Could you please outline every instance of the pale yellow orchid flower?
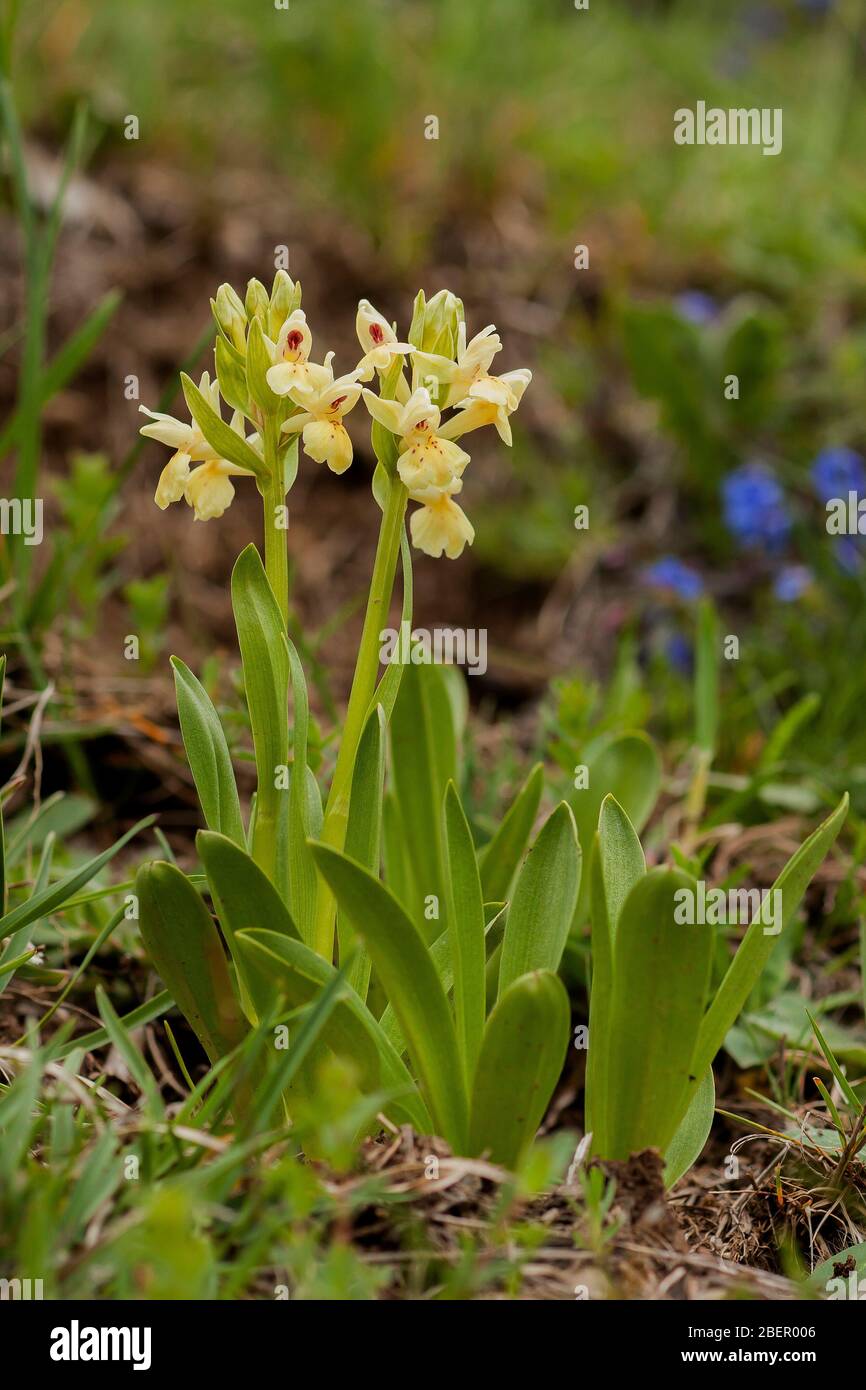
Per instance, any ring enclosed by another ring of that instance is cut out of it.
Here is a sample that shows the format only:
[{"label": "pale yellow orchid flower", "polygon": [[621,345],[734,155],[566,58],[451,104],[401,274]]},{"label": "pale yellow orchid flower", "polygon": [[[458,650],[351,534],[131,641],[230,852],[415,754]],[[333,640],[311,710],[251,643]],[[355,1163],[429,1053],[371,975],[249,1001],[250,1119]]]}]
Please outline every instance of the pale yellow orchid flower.
[{"label": "pale yellow orchid flower", "polygon": [[500,437],[507,445],[512,446],[512,435],[509,416],[516,411],[532,378],[530,369],[517,369],[499,377],[487,375],[481,377],[472,385],[466,398],[461,402],[457,413],[448,420],[440,432],[443,438],[456,439],[473,430],[491,424],[495,426]]},{"label": "pale yellow orchid flower", "polygon": [[328,379],[329,366],[312,363],[308,359],[312,348],[312,336],[303,310],[297,309],[284,322],[273,349],[275,364],[267,370],[266,379],[272,391],[279,396],[291,395],[298,390],[321,389]]},{"label": "pale yellow orchid flower", "polygon": [[331,471],[338,474],[344,473],[352,462],[353,452],[351,440],[342,422],[343,418],[357,403],[362,389],[357,380],[357,371],[334,380],[329,360],[327,364],[331,381],[323,389],[313,388],[305,390],[297,386],[291,396],[303,409],[291,417],[281,426],[285,433],[301,432],[305,452],[316,462],[325,462]]},{"label": "pale yellow orchid flower", "polygon": [[[192,461],[203,461],[213,456],[213,450],[204,437],[197,423],[193,420],[188,424],[165,413],[151,410],[142,404],[138,409],[150,418],[151,423],[141,427],[140,432],[143,436],[157,440],[175,451],[160,476],[155,495],[156,504],[162,509],[182,498]],[[199,389],[211,406],[219,413],[220,403],[218,382],[215,377],[212,382],[206,371],[200,378]]]},{"label": "pale yellow orchid flower", "polygon": [[[140,433],[176,449],[160,476],[155,493],[155,503],[163,510],[184,498],[193,509],[196,519],[207,520],[221,516],[234,497],[234,488],[229,479],[233,476],[253,476],[249,471],[216,456],[213,446],[208,443],[195,421],[187,424],[165,414],[151,411],[142,405],[139,410],[151,417],[153,423],[143,426]],[[217,379],[210,381],[208,373],[203,373],[198,387],[216,412],[220,414],[220,399]],[[240,411],[234,411],[230,427],[244,438],[243,417]],[[258,451],[258,437],[252,436],[247,442]],[[198,461],[199,466],[191,470],[190,464]]]},{"label": "pale yellow orchid flower", "polygon": [[359,303],[356,319],[356,332],[364,354],[357,368],[358,378],[364,382],[371,380],[375,371],[388,372],[395,356],[405,356],[415,351],[411,344],[398,341],[395,331],[387,321],[368,300],[362,299]]},{"label": "pale yellow orchid flower", "polygon": [[467,544],[474,542],[474,529],[462,509],[450,495],[444,494],[433,500],[427,501],[411,493],[412,500],[421,500],[425,503],[410,517],[410,532],[414,546],[434,558],[440,557],[443,552],[451,559],[459,558]]},{"label": "pale yellow orchid flower", "polygon": [[411,493],[421,493],[424,499],[453,491],[452,483],[459,479],[471,457],[456,445],[439,434],[441,412],[434,404],[426,388],[417,388],[406,403],[383,399],[366,389],[362,392],[370,415],[400,439],[397,469],[399,476]]},{"label": "pale yellow orchid flower", "polygon": [[502,348],[502,344],[494,325],[488,325],[467,344],[465,322],[461,321],[458,327],[458,339],[456,361],[430,353],[416,352],[413,357],[413,385],[430,380],[445,388],[444,394],[439,390],[443,409],[455,405],[466,397],[475,382],[488,375],[493,359]]}]

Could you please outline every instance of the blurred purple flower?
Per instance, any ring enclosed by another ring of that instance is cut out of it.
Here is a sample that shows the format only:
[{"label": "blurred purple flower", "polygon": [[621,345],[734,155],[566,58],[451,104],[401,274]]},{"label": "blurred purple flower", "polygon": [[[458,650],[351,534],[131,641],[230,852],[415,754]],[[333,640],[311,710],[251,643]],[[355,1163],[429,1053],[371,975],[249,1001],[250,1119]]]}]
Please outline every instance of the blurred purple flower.
[{"label": "blurred purple flower", "polygon": [[687,675],[691,674],[693,667],[693,651],[691,642],[681,633],[672,633],[667,640],[665,649],[668,660],[673,668],[683,674]]},{"label": "blurred purple flower", "polygon": [[859,573],[863,565],[863,550],[860,537],[852,535],[841,535],[834,538],[835,559],[839,567],[846,573],[853,576]]},{"label": "blurred purple flower", "polygon": [[812,481],[818,495],[824,503],[836,498],[847,498],[849,491],[866,492],[866,463],[860,454],[848,447],[829,447],[821,451],[814,460],[811,471]]},{"label": "blurred purple flower", "polygon": [[724,524],[741,545],[749,547],[765,546],[772,551],[778,551],[789,533],[791,525],[784,494],[778,482],[768,468],[759,463],[748,463],[735,470],[724,479],[722,486]]},{"label": "blurred purple flower", "polygon": [[719,305],[713,297],[700,290],[688,290],[674,297],[674,305],[682,319],[698,326],[703,326],[718,317],[719,311]]},{"label": "blurred purple flower", "polygon": [[797,600],[806,592],[813,582],[813,574],[806,566],[794,564],[782,567],[775,578],[773,587],[776,597],[783,602],[791,603]]},{"label": "blurred purple flower", "polygon": [[697,572],[674,556],[667,555],[641,571],[641,580],[645,586],[670,593],[688,601],[698,598],[703,594],[704,588],[703,581]]}]

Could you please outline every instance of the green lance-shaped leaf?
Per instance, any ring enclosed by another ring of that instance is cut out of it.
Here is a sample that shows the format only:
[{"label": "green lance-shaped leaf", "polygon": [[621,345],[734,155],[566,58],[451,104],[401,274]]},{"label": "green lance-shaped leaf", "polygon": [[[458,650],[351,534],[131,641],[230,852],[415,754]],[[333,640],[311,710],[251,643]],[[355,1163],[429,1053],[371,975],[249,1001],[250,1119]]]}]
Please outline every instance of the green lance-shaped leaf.
[{"label": "green lance-shaped leaf", "polygon": [[456,1152],[465,1152],[468,1135],[468,1102],[454,1026],[446,996],[421,934],[393,896],[368,871],[322,843],[312,847],[316,862],[340,906],[345,910],[357,932],[364,937],[380,982],[396,1013],[436,1129]]},{"label": "green lance-shaped leaf", "polygon": [[192,416],[218,456],[251,472],[263,482],[268,482],[268,471],[263,459],[244,438],[227,424],[186,374],[181,373],[181,382],[186,402]]},{"label": "green lance-shaped leaf", "polygon": [[[380,864],[382,811],[385,765],[386,718],[382,706],[376,706],[369,714],[358,746],[353,773],[345,846],[347,856],[377,875]],[[363,1001],[367,998],[371,969],[370,955],[357,937],[345,910],[338,908],[337,927],[341,964],[354,952],[347,971],[347,979]]]},{"label": "green lance-shaped leaf", "polygon": [[514,1169],[536,1134],[562,1070],[570,1035],[570,1009],[566,989],[554,973],[542,969],[519,977],[502,994],[487,1021],[472,1092],[470,1115],[470,1151],[475,1154],[487,1152],[492,1161]]},{"label": "green lance-shaped leaf", "polygon": [[[385,1109],[399,1123],[409,1122],[420,1132],[430,1132],[430,1117],[407,1067],[370,1012],[351,989],[345,988],[339,996],[330,1019],[323,1028],[322,1041],[336,1053],[349,1057],[359,1068],[361,1084],[370,1092],[380,1085],[392,1095]],[[258,987],[270,989],[272,1004],[281,996],[290,1007],[298,1007],[308,1003],[335,980],[337,973],[332,965],[303,943],[281,934],[256,930],[242,932],[238,938],[239,951]]]},{"label": "green lance-shaped leaf", "polygon": [[445,795],[444,810],[448,898],[447,929],[450,939],[453,970],[454,1004],[458,1041],[468,1085],[473,1077],[483,1032],[485,1016],[485,973],[486,967],[484,903],[472,834],[453,782],[449,782]]},{"label": "green lance-shaped leaf", "polygon": [[242,1001],[249,1016],[255,1019],[267,1013],[272,991],[257,995],[238,958],[236,940],[240,932],[255,929],[264,929],[299,940],[300,935],[284,902],[268,878],[249,855],[225,836],[212,832],[199,832],[196,839],[197,848],[204,868],[219,921],[237,969]]},{"label": "green lance-shaped leaf", "polygon": [[208,827],[225,835],[240,845],[246,844],[238,793],[226,738],[217,712],[204,688],[182,660],[172,656],[178,712],[184,744],[205,820]]},{"label": "green lance-shaped leaf", "polygon": [[136,880],[141,935],[152,962],[213,1063],[236,1047],[247,1033],[247,1027],[233,987],[224,950],[211,916],[195,889],[183,873],[173,865],[159,861],[140,867]]},{"label": "green lance-shaped leaf", "polygon": [[695,881],[681,871],[661,868],[650,872],[635,884],[621,909],[614,942],[610,1034],[608,1047],[607,1140],[605,1158],[621,1159],[650,1146],[665,1152],[687,1108],[696,1039],[706,1003],[713,938],[711,926],[680,924],[687,895],[695,896]]},{"label": "green lance-shaped leaf", "polygon": [[[623,808],[638,833],[642,830],[656,801],[661,781],[661,770],[658,754],[652,741],[643,733],[633,732],[619,735],[604,735],[587,747],[583,755],[583,762],[587,770],[587,784],[585,788],[572,791],[568,798],[574,812],[580,845],[588,847],[593,843],[602,801],[606,795],[612,794]],[[588,871],[584,876],[576,913],[576,925],[583,922],[589,907],[591,875]]]},{"label": "green lance-shaped leaf", "polygon": [[295,645],[284,633],[282,639],[287,651],[292,686],[294,712],[293,757],[290,788],[288,826],[289,906],[302,938],[314,946],[316,889],[316,872],[307,841],[318,832],[318,824],[314,824],[315,810],[307,758],[309,711],[307,688],[301,663]]},{"label": "green lance-shaped leaf", "polygon": [[669,1189],[694,1165],[704,1148],[710,1133],[715,1111],[715,1089],[713,1073],[710,1067],[704,1074],[680,1123],[665,1153],[664,1183]]},{"label": "green lance-shaped leaf", "polygon": [[523,786],[506,813],[492,838],[482,851],[479,863],[484,901],[503,901],[508,899],[514,878],[526,849],[539,808],[544,784],[543,766],[539,763],[534,766]]},{"label": "green lance-shaped leaf", "polygon": [[514,980],[532,970],[545,969],[554,971],[558,969],[574,913],[581,877],[581,854],[573,814],[564,801],[554,811],[542,827],[524,863],[517,881],[505,928],[500,965],[499,990],[500,997]]},{"label": "green lance-shaped leaf", "polygon": [[284,897],[288,894],[288,824],[289,796],[280,786],[279,770],[288,765],[288,696],[289,662],[282,619],[256,547],[249,544],[239,557],[232,572],[231,594],[243,665],[245,687],[252,729],[258,784],[252,842],[253,857]]},{"label": "green lance-shaped leaf", "polygon": [[[760,909],[744,936],[701,1025],[694,1060],[695,1081],[690,1084],[692,1090],[709,1067],[764,969],[775,944],[777,934],[768,933]],[[818,827],[789,860],[776,880],[771,891],[782,893],[782,932],[791,925],[810,881],[833,845],[847,816],[848,798],[847,792],[832,814]]]},{"label": "green lance-shaped leaf", "polygon": [[446,899],[444,854],[441,807],[448,780],[457,778],[456,740],[450,699],[440,670],[434,665],[407,664],[390,721],[394,794],[398,805],[403,833],[409,849],[408,862],[413,894],[412,917],[423,929],[425,900],[435,896],[443,912]]},{"label": "green lance-shaped leaf", "polygon": [[647,871],[639,838],[626,813],[613,796],[608,795],[602,803],[592,857],[591,875],[592,968],[586,1084],[586,1130],[594,1135],[593,1147],[596,1153],[604,1153],[607,1140],[606,1106],[608,1063],[607,1045],[611,1035],[611,1003],[613,987],[613,961],[617,925],[622,907],[631,890]]}]

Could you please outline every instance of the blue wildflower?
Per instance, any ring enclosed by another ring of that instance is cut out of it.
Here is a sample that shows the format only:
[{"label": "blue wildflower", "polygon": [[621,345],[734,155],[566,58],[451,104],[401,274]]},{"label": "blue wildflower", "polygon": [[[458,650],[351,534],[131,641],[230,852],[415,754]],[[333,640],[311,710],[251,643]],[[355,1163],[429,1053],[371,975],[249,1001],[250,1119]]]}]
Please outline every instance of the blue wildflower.
[{"label": "blue wildflower", "polygon": [[805,565],[793,564],[782,567],[775,577],[773,587],[776,597],[783,602],[795,602],[806,592],[813,582],[812,572]]},{"label": "blue wildflower", "polygon": [[858,574],[863,565],[863,550],[860,537],[853,535],[841,535],[834,538],[835,559],[839,567],[846,573],[853,576]]},{"label": "blue wildflower", "polygon": [[667,639],[665,653],[672,668],[684,675],[691,674],[693,667],[693,651],[691,642],[682,633],[671,633]]},{"label": "blue wildflower", "polygon": [[811,473],[813,484],[818,495],[825,504],[832,499],[847,498],[849,491],[860,493],[866,491],[866,463],[860,454],[848,447],[829,447],[821,451],[813,462]]},{"label": "blue wildflower", "polygon": [[791,522],[782,488],[768,468],[758,463],[748,463],[735,470],[725,478],[722,487],[724,522],[734,538],[745,546],[764,546],[772,550],[778,550],[790,531]]},{"label": "blue wildflower", "polygon": [[703,581],[697,572],[674,556],[667,555],[642,570],[641,579],[646,586],[671,593],[685,600],[693,600],[700,597],[704,590]]},{"label": "blue wildflower", "polygon": [[702,326],[714,320],[719,315],[719,306],[713,297],[701,291],[691,290],[677,295],[674,300],[674,304],[681,317],[687,321],[698,326]]}]

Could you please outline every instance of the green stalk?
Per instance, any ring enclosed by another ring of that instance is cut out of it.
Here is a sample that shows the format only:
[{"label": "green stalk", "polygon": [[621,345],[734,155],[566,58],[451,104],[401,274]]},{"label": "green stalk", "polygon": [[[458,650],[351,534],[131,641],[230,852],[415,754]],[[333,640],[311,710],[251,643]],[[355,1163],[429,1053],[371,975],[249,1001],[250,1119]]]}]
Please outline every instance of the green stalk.
[{"label": "green stalk", "polygon": [[[388,496],[383,513],[362,634],[339,751],[325,810],[321,840],[340,851],[345,842],[352,777],[357,749],[376,686],[380,660],[381,631],[389,611],[408,498],[407,489],[396,475],[391,480]],[[316,950],[330,962],[333,956],[335,920],[335,900],[324,879],[320,877],[317,896],[314,945]]]},{"label": "green stalk", "polygon": [[275,526],[276,510],[285,503],[285,492],[279,455],[279,422],[275,416],[267,416],[264,423],[263,434],[264,457],[269,470],[269,481],[263,494],[264,522],[265,570],[284,623],[288,630],[288,567],[287,532]]}]

